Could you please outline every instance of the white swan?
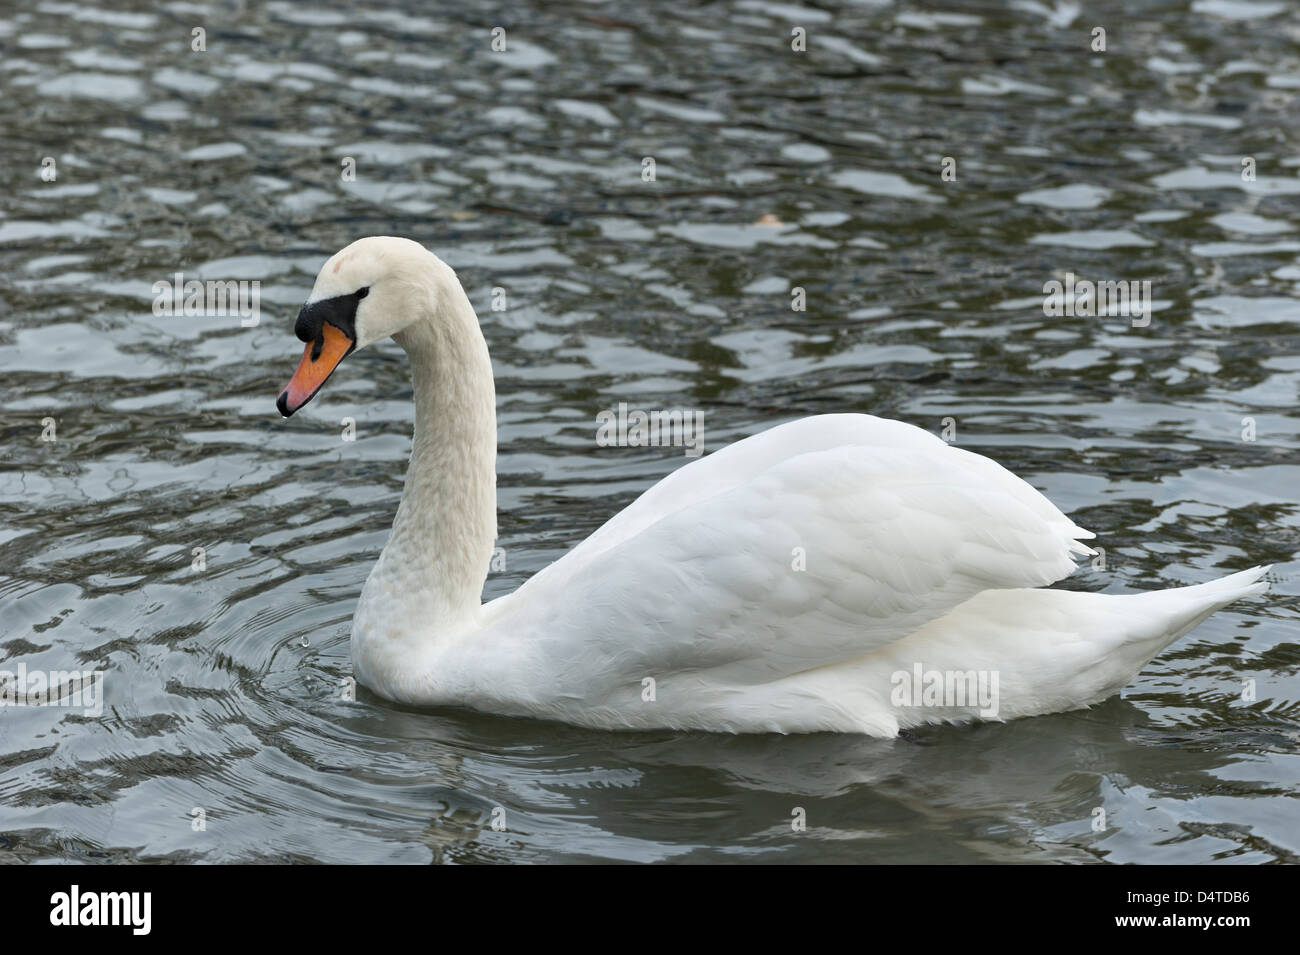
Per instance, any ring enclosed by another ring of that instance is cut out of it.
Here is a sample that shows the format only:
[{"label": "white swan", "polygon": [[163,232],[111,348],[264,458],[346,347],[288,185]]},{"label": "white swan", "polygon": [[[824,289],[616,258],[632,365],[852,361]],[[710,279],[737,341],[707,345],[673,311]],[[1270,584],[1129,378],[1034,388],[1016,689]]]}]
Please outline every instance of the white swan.
[{"label": "white swan", "polygon": [[417,243],[396,237],[368,237],[354,242],[325,262],[294,329],[308,347],[276,405],[286,417],[308,402],[345,355],[390,335],[409,354],[414,373],[415,433],[405,487],[389,539],[365,584],[354,616],[351,648],[356,680],[387,699],[411,705],[456,705],[508,715],[550,718],[594,728],[671,728],[734,732],[853,732],[885,736],[922,723],[1020,717],[1085,707],[1119,691],[1158,652],[1223,605],[1266,590],[1259,567],[1201,585],[1124,597],[1039,589],[1069,574],[1090,537],[1034,489],[988,458],[952,447],[914,426],[855,413],[812,417],[775,427],[679,468],[514,593],[485,604],[480,599],[495,539],[495,393],[489,354],[474,311],[452,269]]}]

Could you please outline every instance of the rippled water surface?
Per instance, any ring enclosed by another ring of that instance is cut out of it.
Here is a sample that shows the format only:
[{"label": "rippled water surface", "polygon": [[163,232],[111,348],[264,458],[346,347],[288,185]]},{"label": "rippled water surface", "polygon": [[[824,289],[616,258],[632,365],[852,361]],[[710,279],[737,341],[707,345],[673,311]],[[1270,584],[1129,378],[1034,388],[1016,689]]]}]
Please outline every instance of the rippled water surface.
[{"label": "rippled water surface", "polygon": [[[1071,4],[1068,0],[934,4],[605,3],[46,2],[0,7],[0,157],[8,174],[0,198],[0,668],[101,669],[107,674],[103,717],[53,707],[0,709],[0,860],[457,861],[1294,862],[1300,854],[1300,643],[1297,639],[1300,332],[1300,7],[1283,0]],[[1084,565],[1065,586],[1118,593],[1191,583],[1271,562],[1272,594],[1231,606],[1159,656],[1122,694],[1091,710],[1005,724],[928,729],[900,739],[597,733],[546,723],[343,700],[351,611],[397,508],[413,419],[406,357],[390,342],[354,357],[305,411],[285,422],[273,405],[300,352],[291,324],[324,258],[364,234],[410,235],[455,266],[481,316],[498,375],[501,570],[488,578],[487,597],[509,592],[686,459],[679,449],[597,448],[595,413],[613,406],[702,409],[710,450],[794,416],[855,409],[939,429],[953,417],[959,445],[996,457],[1100,536],[1106,568]],[[1156,308],[1146,328],[1121,317],[1046,317],[1042,285],[1069,272],[1094,280],[1150,279]],[[154,317],[151,286],[179,271],[191,278],[260,280],[262,320]],[[1107,52],[1091,52],[1093,26],[1106,28]],[[493,26],[506,27],[507,52],[491,50]],[[807,311],[791,311],[791,287],[806,289]],[[792,29],[806,30],[807,52],[791,50]]]}]

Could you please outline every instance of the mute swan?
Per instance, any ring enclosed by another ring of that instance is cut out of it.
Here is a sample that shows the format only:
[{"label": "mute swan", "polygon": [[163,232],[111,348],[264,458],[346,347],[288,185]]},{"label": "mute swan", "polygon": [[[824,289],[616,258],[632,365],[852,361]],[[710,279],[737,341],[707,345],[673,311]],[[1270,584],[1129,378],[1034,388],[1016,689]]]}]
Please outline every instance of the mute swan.
[{"label": "mute swan", "polygon": [[666,728],[732,732],[854,732],[888,737],[917,724],[1029,716],[1089,706],[1120,690],[1157,653],[1225,604],[1266,590],[1259,567],[1196,586],[1124,596],[1037,589],[1069,575],[1093,534],[1075,525],[1039,492],[994,462],[905,423],[859,414],[820,415],[777,426],[681,467],[513,593],[484,604],[480,599],[496,535],[494,383],[489,354],[474,311],[453,270],[413,240],[368,236],[327,260],[294,327],[307,348],[276,406],[288,417],[313,397],[338,364],[355,350],[390,336],[409,354],[414,376],[415,430],[404,490],[390,536],[362,590],[352,626],[351,651],[356,680],[391,701],[420,706],[452,705],[607,729]]}]

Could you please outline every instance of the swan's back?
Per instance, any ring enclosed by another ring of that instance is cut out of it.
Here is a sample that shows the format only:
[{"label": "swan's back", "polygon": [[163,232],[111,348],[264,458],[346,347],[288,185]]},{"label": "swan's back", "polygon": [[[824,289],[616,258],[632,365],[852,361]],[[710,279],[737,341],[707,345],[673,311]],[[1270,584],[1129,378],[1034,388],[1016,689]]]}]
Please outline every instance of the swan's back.
[{"label": "swan's back", "polygon": [[[925,469],[927,482],[950,482],[956,491],[1000,498],[1003,505],[1015,507],[1031,532],[1042,536],[1041,549],[1055,551],[1062,540],[1068,541],[1067,553],[1089,554],[1093,551],[1078,542],[1096,535],[1077,526],[1038,491],[990,459],[951,446],[929,432],[902,422],[861,414],[829,414],[800,419],[771,428],[723,448],[668,475],[605,524],[570,553],[535,576],[529,583],[548,581],[553,587],[601,555],[684,509],[739,491],[725,499],[729,506],[759,505],[776,493],[803,493],[822,498],[838,497],[837,489],[820,486],[816,467],[843,463],[843,476],[852,482],[856,471],[866,482],[888,481],[897,488],[904,483],[901,474],[890,480],[888,462],[906,460]],[[874,485],[847,489],[849,497],[859,499],[873,490]],[[1060,572],[1046,583],[1068,574],[1074,563],[1066,567],[1057,562]],[[825,458],[805,458],[800,466],[794,460],[819,452],[830,452]],[[855,458],[863,467],[856,469],[849,462]]]},{"label": "swan's back", "polygon": [[[898,714],[890,712],[887,676],[927,649],[907,639],[927,632],[953,668],[1002,669],[1015,686],[1014,670],[1042,638],[1026,623],[982,651],[975,632],[960,633],[999,604],[1014,612],[1020,594],[1033,593],[1024,606],[1041,608],[1079,596],[1034,590],[1070,574],[1089,537],[1036,490],[989,459],[955,448],[912,426],[858,414],[808,418],[773,428],[683,467],[650,490],[558,562],[536,575],[515,593],[490,605],[491,626],[473,646],[498,668],[507,659],[509,674],[484,672],[475,692],[493,693],[490,683],[513,686],[522,710],[595,725],[670,726],[740,730],[850,729],[871,732],[896,731]],[[1097,649],[1128,637],[1106,617],[1109,632],[1095,635]],[[1167,600],[1171,627],[1147,620],[1145,627],[1173,632],[1182,602]],[[955,612],[969,600],[991,591],[968,619]],[[1034,707],[1066,690],[1039,684]],[[884,682],[871,664],[891,667]],[[1094,635],[1084,634],[1083,658]]]}]

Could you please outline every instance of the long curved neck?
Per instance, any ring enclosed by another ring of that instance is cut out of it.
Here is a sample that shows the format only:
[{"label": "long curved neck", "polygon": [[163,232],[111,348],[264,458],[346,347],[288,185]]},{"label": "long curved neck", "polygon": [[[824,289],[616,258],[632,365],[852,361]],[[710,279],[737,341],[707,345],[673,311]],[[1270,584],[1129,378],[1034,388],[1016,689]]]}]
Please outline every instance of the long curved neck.
[{"label": "long curved neck", "polygon": [[383,557],[392,579],[400,581],[408,609],[423,615],[437,629],[453,627],[478,610],[496,535],[495,455],[496,451],[495,391],[490,358],[474,310],[451,269],[448,280],[430,296],[426,314],[393,337],[409,356],[413,372],[415,409],[414,439],[403,494]]}]

